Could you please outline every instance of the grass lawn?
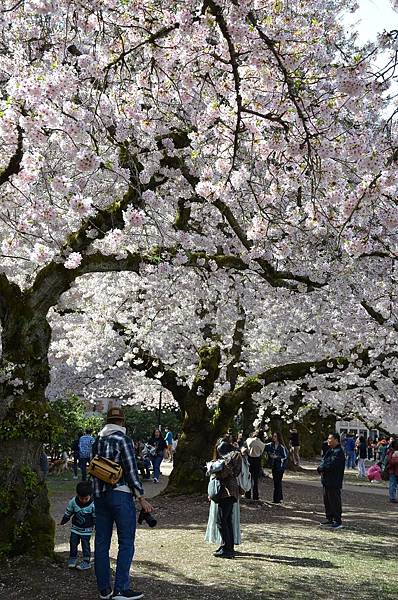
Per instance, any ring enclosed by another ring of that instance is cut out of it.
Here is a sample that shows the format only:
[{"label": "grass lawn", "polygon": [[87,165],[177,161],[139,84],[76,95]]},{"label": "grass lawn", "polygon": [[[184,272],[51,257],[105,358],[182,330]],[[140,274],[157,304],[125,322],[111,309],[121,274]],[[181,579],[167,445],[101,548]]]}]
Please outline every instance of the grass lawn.
[{"label": "grass lawn", "polygon": [[[207,518],[208,504],[204,497],[172,498],[157,497],[153,501],[157,510],[158,526],[150,530],[146,525],[137,527],[136,554],[132,571],[134,587],[145,592],[146,600],[235,600],[300,599],[307,600],[328,598],[352,600],[356,596],[387,600],[398,599],[398,570],[397,525],[398,505],[388,504],[386,496],[361,493],[361,489],[344,492],[344,529],[335,531],[321,529],[318,524],[322,514],[321,490],[292,478],[284,484],[285,506],[275,506],[267,502],[260,504],[243,501],[241,508],[243,543],[236,548],[239,552],[234,560],[221,560],[211,556],[215,548],[203,541]],[[93,572],[68,571],[63,564],[40,561],[35,563],[23,557],[7,562],[0,575],[0,598],[28,600],[93,600],[98,599]],[[67,501],[73,494],[76,482],[51,479],[49,487],[54,517],[59,522]],[[57,527],[56,549],[65,564],[68,554],[69,526]],[[272,492],[272,482],[265,480],[261,486],[261,498],[269,499]],[[114,559],[117,551],[115,535],[111,551]],[[157,488],[150,483],[148,496]]]}]

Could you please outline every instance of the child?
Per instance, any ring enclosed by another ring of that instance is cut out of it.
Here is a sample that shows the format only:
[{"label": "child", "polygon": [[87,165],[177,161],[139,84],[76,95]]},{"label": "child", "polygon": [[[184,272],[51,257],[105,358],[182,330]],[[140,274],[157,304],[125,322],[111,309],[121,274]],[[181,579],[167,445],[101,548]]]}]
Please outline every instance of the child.
[{"label": "child", "polygon": [[[70,539],[70,554],[68,564],[68,568],[76,568],[80,570],[86,570],[91,568],[90,559],[91,555],[90,548],[90,538],[92,534],[95,520],[94,503],[92,496],[92,487],[90,482],[84,481],[78,483],[76,490],[77,495],[69,501],[60,525],[64,525],[72,516],[72,523]],[[83,555],[83,560],[78,566],[77,562],[77,558],[79,542],[81,542]]]}]

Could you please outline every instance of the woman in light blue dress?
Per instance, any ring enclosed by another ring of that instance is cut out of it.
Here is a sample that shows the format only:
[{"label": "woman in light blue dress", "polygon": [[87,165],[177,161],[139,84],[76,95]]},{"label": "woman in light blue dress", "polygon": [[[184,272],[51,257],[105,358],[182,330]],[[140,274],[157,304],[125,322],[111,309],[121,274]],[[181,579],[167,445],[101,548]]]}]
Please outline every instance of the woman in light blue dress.
[{"label": "woman in light blue dress", "polygon": [[[209,515],[205,537],[205,542],[216,544],[219,546],[222,544],[222,540],[217,522],[218,514],[218,507],[216,503],[212,501],[210,501]],[[239,501],[233,504],[232,520],[234,536],[234,544],[237,545],[241,544],[240,515],[240,506]]]}]

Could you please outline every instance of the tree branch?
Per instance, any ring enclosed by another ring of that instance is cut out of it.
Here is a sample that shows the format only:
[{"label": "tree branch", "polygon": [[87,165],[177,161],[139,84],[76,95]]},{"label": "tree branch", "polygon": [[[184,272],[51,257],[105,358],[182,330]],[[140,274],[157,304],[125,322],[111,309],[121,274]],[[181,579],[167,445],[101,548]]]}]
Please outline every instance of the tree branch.
[{"label": "tree branch", "polygon": [[5,183],[9,181],[10,177],[19,173],[23,156],[23,132],[22,128],[18,124],[17,129],[18,133],[17,146],[14,154],[11,158],[8,165],[4,170],[0,172],[0,186]]},{"label": "tree branch", "polygon": [[239,370],[236,365],[239,361],[241,357],[243,343],[244,341],[244,332],[246,321],[246,315],[244,309],[240,306],[240,318],[236,321],[234,330],[232,347],[229,352],[231,359],[227,366],[226,373],[226,378],[230,385],[231,392],[235,389],[237,380],[238,378]]},{"label": "tree branch", "polygon": [[[135,371],[144,372],[146,377],[159,382],[164,388],[169,390],[182,410],[183,409],[186,398],[190,390],[185,378],[181,377],[171,368],[165,365],[160,359],[153,356],[147,351],[137,346],[134,352],[134,358],[129,363],[130,368]],[[131,345],[134,341],[128,334],[124,325],[115,322],[112,328],[123,338],[127,346]]]},{"label": "tree branch", "polygon": [[2,323],[3,323],[11,307],[21,300],[22,295],[21,290],[18,285],[14,283],[9,281],[7,277],[4,273],[0,273],[0,319]]}]

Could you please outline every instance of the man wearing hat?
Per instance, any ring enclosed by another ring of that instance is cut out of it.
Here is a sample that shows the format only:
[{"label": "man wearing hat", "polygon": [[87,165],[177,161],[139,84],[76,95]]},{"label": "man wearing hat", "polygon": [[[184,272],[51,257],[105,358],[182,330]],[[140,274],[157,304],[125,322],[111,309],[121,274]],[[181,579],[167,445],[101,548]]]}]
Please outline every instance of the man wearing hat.
[{"label": "man wearing hat", "polygon": [[[121,465],[123,470],[123,475],[116,485],[109,484],[93,476],[94,497],[96,520],[95,555],[95,572],[101,600],[108,600],[112,598],[119,600],[136,600],[144,596],[141,592],[131,590],[129,584],[129,573],[134,553],[134,544],[136,528],[136,518],[135,497],[145,512],[152,512],[153,508],[144,496],[144,491],[138,473],[134,450],[133,442],[126,434],[125,419],[123,411],[120,407],[113,407],[108,410],[107,417],[107,422],[93,445],[93,455],[98,455],[111,460]],[[114,523],[116,524],[119,548],[118,553],[114,586],[112,592],[109,551]]]}]

